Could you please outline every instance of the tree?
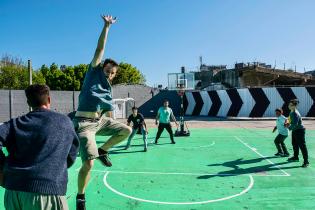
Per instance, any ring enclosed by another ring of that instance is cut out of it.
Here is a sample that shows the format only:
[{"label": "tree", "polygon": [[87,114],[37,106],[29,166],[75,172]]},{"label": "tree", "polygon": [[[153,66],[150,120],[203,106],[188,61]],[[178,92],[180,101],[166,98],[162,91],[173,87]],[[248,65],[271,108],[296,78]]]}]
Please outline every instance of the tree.
[{"label": "tree", "polygon": [[36,84],[46,84],[46,82],[45,78],[41,72],[39,71],[33,71],[32,75],[33,79],[33,83]]},{"label": "tree", "polygon": [[[56,63],[52,63],[49,67],[43,64],[37,71],[33,71],[33,84],[47,84],[51,90],[66,90],[70,91],[74,90],[79,91],[82,87],[86,73],[88,70],[89,65],[85,64],[81,64],[73,66],[62,66],[62,70]],[[28,85],[28,72],[27,67],[21,59],[8,56],[5,56],[0,62],[0,88],[5,89],[25,89]],[[118,84],[145,84],[145,78],[141,72],[135,67],[130,64],[121,62],[119,65],[119,69],[115,78],[112,83],[113,85]]]},{"label": "tree", "polygon": [[81,64],[74,66],[73,69],[75,76],[75,86],[76,90],[80,90],[83,84],[84,79],[87,71],[88,71],[88,66],[90,65],[84,64]]},{"label": "tree", "polygon": [[116,76],[113,81],[112,83],[113,85],[118,84],[144,84],[145,82],[145,78],[143,74],[135,67],[130,64],[121,62],[119,65],[119,69]]},{"label": "tree", "polygon": [[47,85],[49,86],[51,90],[66,90],[70,91],[74,90],[78,91],[81,89],[84,79],[84,77],[88,69],[88,65],[84,64],[80,64],[72,67],[73,66],[64,66],[63,70],[61,70],[57,64],[53,63],[52,63],[49,68],[45,65],[41,66],[40,71],[44,77]]},{"label": "tree", "polygon": [[[29,74],[28,69],[25,62],[23,62],[21,58],[15,57],[9,55],[5,55],[1,58],[0,63],[0,88],[3,89],[24,89],[28,86],[29,82]],[[45,84],[45,82],[46,82],[44,77],[41,73],[37,71],[33,71],[32,73],[33,83],[41,84]]]}]

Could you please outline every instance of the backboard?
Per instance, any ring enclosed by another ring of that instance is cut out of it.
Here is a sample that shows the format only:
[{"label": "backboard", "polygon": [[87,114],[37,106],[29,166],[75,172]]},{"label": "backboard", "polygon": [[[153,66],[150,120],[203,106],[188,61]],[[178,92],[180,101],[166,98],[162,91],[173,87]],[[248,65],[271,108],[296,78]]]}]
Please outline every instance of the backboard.
[{"label": "backboard", "polygon": [[195,82],[194,73],[169,73],[168,76],[168,89],[171,90],[194,90],[195,88]]}]

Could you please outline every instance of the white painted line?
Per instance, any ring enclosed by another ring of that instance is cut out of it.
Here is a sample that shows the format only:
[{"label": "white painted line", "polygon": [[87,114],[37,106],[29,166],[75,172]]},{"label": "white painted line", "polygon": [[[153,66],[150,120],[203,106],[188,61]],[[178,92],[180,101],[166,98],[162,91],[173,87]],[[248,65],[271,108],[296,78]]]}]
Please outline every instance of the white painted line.
[{"label": "white painted line", "polygon": [[291,176],[291,175],[282,169],[278,165],[274,163],[270,160],[266,158],[267,157],[263,155],[257,151],[258,150],[250,146],[245,142],[239,138],[240,137],[235,136],[236,140],[237,140],[250,149],[264,159],[268,162],[273,165],[277,168],[283,173],[286,175],[284,176]]},{"label": "white painted line", "polygon": [[122,193],[110,186],[108,182],[107,181],[107,176],[108,176],[110,172],[106,172],[103,180],[105,186],[113,192],[117,194],[126,198],[135,200],[143,202],[159,204],[170,205],[197,205],[211,203],[222,201],[234,198],[242,195],[246,193],[253,187],[254,183],[254,178],[250,175],[248,175],[250,180],[250,182],[247,188],[242,191],[241,192],[234,195],[229,196],[217,199],[203,201],[191,202],[169,202],[157,201],[139,198]]},{"label": "white painted line", "polygon": [[[234,176],[245,175],[249,175],[247,174],[241,174],[231,173],[227,174],[203,173],[195,173],[177,172],[158,172],[140,171],[117,171],[99,170],[90,170],[93,172],[105,173],[110,172],[110,173],[127,174],[141,174],[160,175],[178,175],[197,176]],[[266,177],[279,177],[288,176],[283,174],[277,175],[273,175],[254,173],[256,174],[249,174],[253,176]]]}]

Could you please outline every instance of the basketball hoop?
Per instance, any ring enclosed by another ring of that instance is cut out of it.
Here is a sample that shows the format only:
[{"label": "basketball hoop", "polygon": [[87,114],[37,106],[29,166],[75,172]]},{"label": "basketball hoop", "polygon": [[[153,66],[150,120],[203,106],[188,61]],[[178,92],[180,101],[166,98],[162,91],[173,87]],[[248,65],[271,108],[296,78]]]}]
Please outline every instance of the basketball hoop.
[{"label": "basketball hoop", "polygon": [[[190,72],[190,73],[181,72],[183,73],[172,73],[168,74],[168,86],[169,90],[176,90],[179,96],[180,106],[179,126],[173,135],[178,136],[190,136],[190,132],[188,128],[187,124],[184,119],[185,111],[185,106],[184,108],[185,102],[185,91],[190,90],[194,90],[195,86],[194,73]],[[186,128],[185,130],[185,126],[186,124]]]},{"label": "basketball hoop", "polygon": [[184,96],[185,92],[185,86],[182,84],[178,84],[177,87],[177,92],[179,96]]}]

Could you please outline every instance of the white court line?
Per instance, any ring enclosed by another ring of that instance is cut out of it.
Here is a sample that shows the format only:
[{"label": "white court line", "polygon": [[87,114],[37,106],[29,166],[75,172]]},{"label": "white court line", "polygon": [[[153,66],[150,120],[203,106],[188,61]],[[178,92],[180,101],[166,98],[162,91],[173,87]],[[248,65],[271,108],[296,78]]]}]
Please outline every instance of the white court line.
[{"label": "white court line", "polygon": [[170,205],[197,205],[210,203],[222,201],[234,198],[242,195],[246,193],[253,187],[254,183],[254,178],[250,175],[248,175],[250,180],[248,187],[239,193],[229,196],[217,199],[203,201],[191,202],[167,202],[151,200],[139,198],[122,193],[110,186],[107,181],[107,177],[110,172],[109,171],[105,173],[103,180],[105,186],[113,192],[117,194],[126,198],[135,200],[143,202],[159,204]]},{"label": "white court line", "polygon": [[[159,172],[141,171],[118,171],[100,170],[90,170],[93,172],[105,173],[110,172],[110,173],[127,174],[141,174],[160,175],[178,175],[197,176],[233,176],[246,175],[250,175],[248,174],[231,174],[233,173],[228,174],[224,174],[206,173],[194,173],[176,172]],[[256,173],[258,174],[249,174],[253,176],[268,177],[279,177],[288,176],[284,174],[278,175],[274,175],[262,174]]]},{"label": "white court line", "polygon": [[257,151],[257,149],[250,146],[245,142],[240,139],[239,137],[235,136],[236,140],[237,140],[250,149],[264,159],[268,162],[273,165],[277,168],[283,173],[286,175],[284,176],[291,176],[291,175],[279,167],[279,166],[268,159],[267,160],[266,156],[263,155]]}]

